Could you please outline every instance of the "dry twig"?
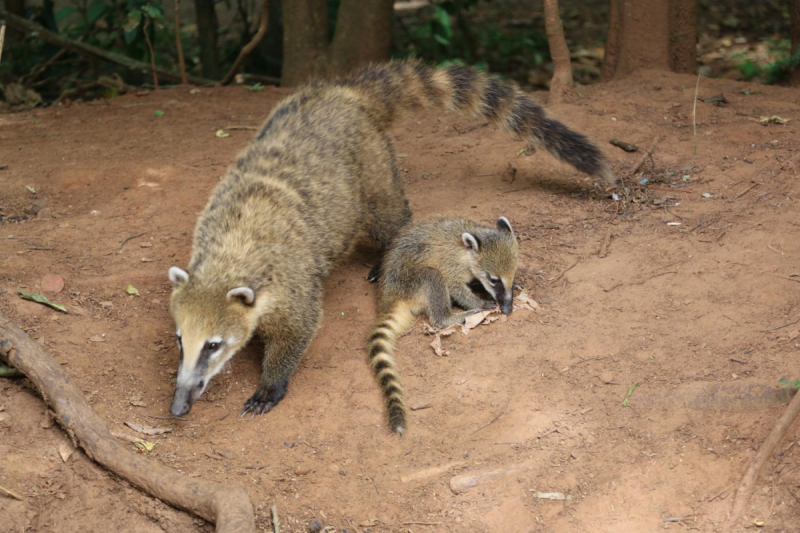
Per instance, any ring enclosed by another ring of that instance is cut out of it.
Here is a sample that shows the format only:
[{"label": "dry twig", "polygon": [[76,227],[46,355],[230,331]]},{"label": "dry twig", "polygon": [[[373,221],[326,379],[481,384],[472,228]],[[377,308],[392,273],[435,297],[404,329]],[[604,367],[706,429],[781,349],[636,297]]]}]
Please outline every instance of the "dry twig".
[{"label": "dry twig", "polygon": [[648,149],[644,153],[637,162],[633,168],[630,172],[630,176],[633,176],[640,168],[644,162],[648,157],[652,157],[652,154],[660,138],[656,137],[653,141]]}]

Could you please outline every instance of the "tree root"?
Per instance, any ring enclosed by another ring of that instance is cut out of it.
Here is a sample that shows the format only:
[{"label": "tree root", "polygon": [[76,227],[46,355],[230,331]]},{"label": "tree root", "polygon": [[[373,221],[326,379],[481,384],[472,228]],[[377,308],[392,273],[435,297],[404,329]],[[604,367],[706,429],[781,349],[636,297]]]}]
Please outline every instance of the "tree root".
[{"label": "tree root", "polygon": [[242,488],[224,486],[213,482],[191,479],[179,474],[167,466],[138,454],[116,440],[111,434],[105,424],[90,407],[79,388],[73,384],[62,368],[44,348],[11,322],[8,318],[0,313],[0,360],[4,360],[28,377],[55,413],[55,418],[77,446],[83,448],[87,455],[105,468],[166,503],[185,510],[216,524],[216,531],[220,533],[256,533],[254,513],[248,493]]},{"label": "tree root", "polygon": [[755,489],[756,483],[764,467],[779,443],[800,412],[800,393],[797,393],[789,404],[781,417],[773,428],[771,432],[762,445],[748,468],[737,489],[731,511],[724,530],[731,531],[743,514]]}]

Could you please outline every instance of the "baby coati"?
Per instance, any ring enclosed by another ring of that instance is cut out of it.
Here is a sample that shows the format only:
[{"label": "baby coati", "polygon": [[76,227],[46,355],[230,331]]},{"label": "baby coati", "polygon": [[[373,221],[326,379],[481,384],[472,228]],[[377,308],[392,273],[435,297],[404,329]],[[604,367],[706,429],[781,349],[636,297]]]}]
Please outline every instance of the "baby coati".
[{"label": "baby coati", "polygon": [[[512,312],[512,292],[517,265],[518,246],[508,218],[500,217],[495,228],[485,227],[461,218],[435,219],[409,225],[402,230],[386,254],[379,283],[379,307],[381,315],[369,340],[369,363],[382,389],[386,403],[390,430],[401,435],[406,426],[406,411],[405,400],[394,357],[397,339],[408,330],[418,314],[425,314],[434,327],[443,328],[464,322],[467,316],[498,304],[506,316]],[[476,280],[494,300],[488,302],[475,295],[468,286]],[[458,312],[452,312],[452,302],[465,310]]]},{"label": "baby coati", "polygon": [[481,117],[583,171],[615,183],[602,152],[589,139],[552,118],[527,94],[507,83],[465,66],[430,68],[414,61],[399,61],[365,68],[344,78],[312,83],[279,103],[215,189],[196,224],[188,270],[172,267],[169,273],[173,288],[171,307],[180,347],[180,361],[171,414],[185,415],[223,365],[257,333],[265,340],[262,377],[254,395],[245,402],[243,413],[261,414],[273,408],[284,396],[292,374],[316,332],[322,315],[322,286],[332,268],[366,238],[383,250],[412,217],[396,167],[392,145],[385,131],[402,110],[425,107],[457,111],[465,115]]}]

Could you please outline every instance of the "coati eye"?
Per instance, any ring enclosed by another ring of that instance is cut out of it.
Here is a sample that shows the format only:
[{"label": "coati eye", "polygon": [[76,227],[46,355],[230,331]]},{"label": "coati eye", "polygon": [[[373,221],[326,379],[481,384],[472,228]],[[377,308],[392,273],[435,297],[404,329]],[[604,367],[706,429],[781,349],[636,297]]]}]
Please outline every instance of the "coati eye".
[{"label": "coati eye", "polygon": [[492,284],[497,285],[500,281],[499,277],[495,276],[489,276],[489,280],[490,280]]},{"label": "coati eye", "polygon": [[220,342],[210,342],[206,344],[207,351],[214,352],[218,350],[220,346]]}]

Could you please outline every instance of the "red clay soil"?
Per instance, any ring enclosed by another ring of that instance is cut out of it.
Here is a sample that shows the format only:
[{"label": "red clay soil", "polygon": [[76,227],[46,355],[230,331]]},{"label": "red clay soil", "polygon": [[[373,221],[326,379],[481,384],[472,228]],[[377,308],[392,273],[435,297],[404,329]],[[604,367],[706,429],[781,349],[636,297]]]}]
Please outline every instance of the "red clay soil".
[{"label": "red clay soil", "polygon": [[[259,346],[250,346],[215,380],[184,422],[145,417],[167,415],[178,358],[168,306],[167,268],[187,265],[194,222],[213,186],[254,132],[231,128],[226,139],[214,133],[230,126],[256,126],[286,91],[247,92],[242,87],[167,90],[94,104],[77,104],[0,117],[0,258],[0,308],[56,356],[114,432],[133,435],[124,422],[170,428],[148,455],[193,476],[244,486],[253,498],[260,530],[271,531],[270,505],[277,505],[283,532],[304,532],[313,522],[350,532],[466,532],[720,530],[741,474],[784,408],[779,401],[755,397],[733,402],[707,392],[751,383],[776,388],[781,377],[800,378],[800,184],[800,91],[703,79],[700,98],[725,93],[728,106],[697,103],[697,155],[693,157],[692,111],[695,77],[646,73],[627,80],[581,89],[582,98],[555,106],[552,112],[599,142],[624,177],[639,158],[607,144],[613,137],[645,147],[660,136],[652,161],[646,161],[620,204],[593,190],[590,180],[544,154],[517,155],[524,145],[481,123],[432,113],[410,115],[391,131],[415,216],[451,213],[488,221],[508,215],[521,239],[519,280],[542,307],[442,340],[450,356],[436,357],[420,322],[400,343],[398,359],[412,409],[407,435],[401,440],[386,430],[380,393],[365,363],[365,341],[376,314],[375,287],[363,279],[373,258],[362,254],[338,269],[327,284],[324,323],[281,404],[266,416],[242,419],[236,416],[259,379]],[[25,380],[0,380],[0,485],[21,494],[23,502],[0,496],[0,532],[212,532],[213,526],[151,498],[105,472],[78,450],[62,460],[68,438],[47,416],[45,406]],[[800,424],[794,425],[760,481],[743,526],[763,519],[766,531],[789,531],[800,522]],[[67,315],[19,298],[17,289],[39,292],[45,274],[63,275],[67,287],[50,299],[69,308]],[[453,476],[509,467],[520,467],[457,494],[449,486]],[[758,118],[775,115],[791,120],[785,125],[759,125]],[[537,498],[537,492],[559,492],[572,497],[564,502]],[[509,163],[518,169],[512,183],[501,179]],[[125,294],[128,283],[139,289],[139,297]],[[637,382],[626,408],[622,400]]]}]

